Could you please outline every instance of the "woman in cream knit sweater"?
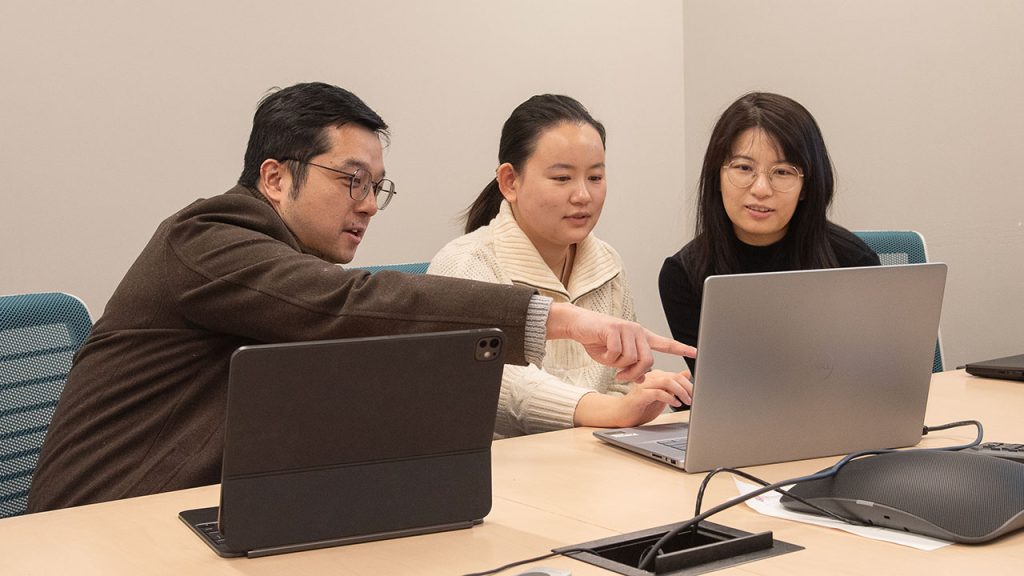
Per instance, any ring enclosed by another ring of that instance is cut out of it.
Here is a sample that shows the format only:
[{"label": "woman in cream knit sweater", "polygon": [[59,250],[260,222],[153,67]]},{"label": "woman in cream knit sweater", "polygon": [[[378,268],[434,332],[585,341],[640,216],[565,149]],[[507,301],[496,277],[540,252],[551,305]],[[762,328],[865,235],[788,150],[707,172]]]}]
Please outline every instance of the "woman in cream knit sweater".
[{"label": "woman in cream knit sweater", "polygon": [[[467,211],[466,235],[449,242],[432,260],[428,273],[499,283],[529,286],[556,300],[633,321],[635,317],[633,299],[623,273],[621,259],[614,249],[590,233],[600,217],[606,192],[605,178],[604,129],[577,100],[564,96],[544,95],[531,98],[515,109],[503,127],[496,176]],[[688,373],[650,372],[641,384],[616,382],[614,370],[595,363],[579,343],[568,340],[548,341],[543,366],[505,366],[495,433],[502,438],[576,426],[635,426],[651,420],[669,405],[677,407],[689,402],[692,389]]]}]

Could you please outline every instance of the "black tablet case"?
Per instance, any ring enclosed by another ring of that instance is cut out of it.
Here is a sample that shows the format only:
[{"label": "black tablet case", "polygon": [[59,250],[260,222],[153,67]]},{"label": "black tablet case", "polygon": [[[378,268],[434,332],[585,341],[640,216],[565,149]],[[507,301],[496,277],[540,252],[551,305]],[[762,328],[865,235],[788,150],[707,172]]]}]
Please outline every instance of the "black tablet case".
[{"label": "black tablet case", "polygon": [[222,555],[263,555],[473,526],[489,512],[491,505],[490,449],[503,367],[504,345],[500,329],[466,331],[242,347],[233,354],[230,370],[220,508],[210,508],[183,512],[181,518],[202,536],[209,539],[212,521],[217,519],[221,542],[207,542]]}]

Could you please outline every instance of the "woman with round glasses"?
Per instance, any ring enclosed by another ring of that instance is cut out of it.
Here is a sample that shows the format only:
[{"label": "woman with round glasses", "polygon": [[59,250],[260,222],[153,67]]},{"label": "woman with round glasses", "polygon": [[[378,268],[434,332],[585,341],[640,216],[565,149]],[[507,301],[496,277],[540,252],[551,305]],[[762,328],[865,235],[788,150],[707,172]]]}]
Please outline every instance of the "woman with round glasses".
[{"label": "woman with round glasses", "polygon": [[[697,344],[703,282],[710,275],[880,265],[878,256],[850,231],[829,221],[826,215],[834,194],[833,168],[820,129],[811,114],[799,103],[781,95],[755,92],[745,95],[727,108],[714,127],[701,169],[695,238],[677,253],[665,260],[659,276],[659,291],[668,323],[675,340]],[[694,361],[687,359],[692,370]]]},{"label": "woman with round glasses", "polygon": [[[606,192],[605,167],[605,129],[579,102],[566,96],[544,95],[531,97],[514,110],[502,128],[496,176],[466,212],[466,234],[445,246],[432,260],[428,273],[499,283],[527,285],[554,299],[628,320],[635,318],[633,298],[625,280],[619,254],[591,233],[601,214]],[[691,385],[687,373],[649,372],[642,384],[616,383],[614,372],[594,362],[580,345],[568,340],[548,341],[543,366],[505,366],[495,431],[498,436],[514,436],[577,426],[634,426],[651,420],[669,405],[677,407],[690,400]]]}]

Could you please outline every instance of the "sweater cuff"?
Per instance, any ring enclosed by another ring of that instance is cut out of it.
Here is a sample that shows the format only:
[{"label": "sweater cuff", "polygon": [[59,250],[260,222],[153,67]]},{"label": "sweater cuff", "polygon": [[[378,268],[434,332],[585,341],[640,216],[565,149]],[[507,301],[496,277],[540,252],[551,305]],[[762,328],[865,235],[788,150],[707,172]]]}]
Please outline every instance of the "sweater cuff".
[{"label": "sweater cuff", "polygon": [[529,414],[524,423],[526,434],[532,434],[574,427],[574,418],[576,409],[581,398],[586,394],[599,392],[594,390],[565,384],[561,386],[541,387],[530,401]]},{"label": "sweater cuff", "polygon": [[550,309],[553,299],[548,297],[535,294],[529,300],[526,317],[524,341],[524,352],[526,361],[540,367],[544,359],[546,346],[546,326]]}]

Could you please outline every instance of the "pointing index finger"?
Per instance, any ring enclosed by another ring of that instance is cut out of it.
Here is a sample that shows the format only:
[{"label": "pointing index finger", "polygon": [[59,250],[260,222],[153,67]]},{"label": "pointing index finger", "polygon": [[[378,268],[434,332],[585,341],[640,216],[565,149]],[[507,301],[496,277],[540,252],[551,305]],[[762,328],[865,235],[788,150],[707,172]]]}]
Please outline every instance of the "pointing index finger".
[{"label": "pointing index finger", "polygon": [[696,358],[697,352],[696,348],[656,334],[652,332],[648,332],[648,341],[652,349],[661,352],[692,358]]}]

